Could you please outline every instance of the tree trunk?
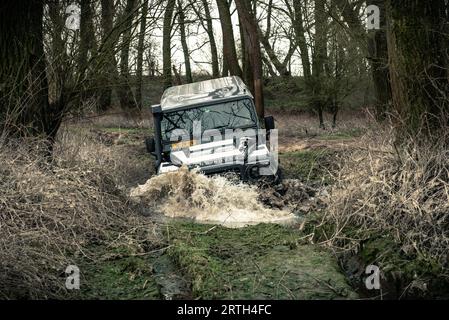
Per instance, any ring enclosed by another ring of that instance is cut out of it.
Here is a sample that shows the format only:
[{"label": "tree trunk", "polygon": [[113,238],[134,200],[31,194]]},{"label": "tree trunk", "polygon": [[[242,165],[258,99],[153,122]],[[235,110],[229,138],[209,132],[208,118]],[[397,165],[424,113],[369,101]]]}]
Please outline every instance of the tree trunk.
[{"label": "tree trunk", "polygon": [[[223,77],[227,77],[229,74],[229,70],[227,62],[227,60],[224,56],[224,54],[223,53],[222,62],[222,75]],[[222,43],[223,49],[225,45],[224,43],[223,36],[222,39]]]},{"label": "tree trunk", "polygon": [[435,138],[439,136],[443,128],[447,127],[449,110],[447,100],[448,85],[447,58],[447,34],[446,25],[447,21],[445,0],[423,1],[387,0],[388,24],[388,48],[393,105],[400,118],[397,124],[398,134],[398,139],[413,137],[428,137]]},{"label": "tree trunk", "polygon": [[47,57],[47,62],[53,66],[47,70],[47,76],[49,80],[49,92],[53,93],[49,96],[49,100],[55,102],[64,100],[65,84],[67,82],[67,73],[68,57],[65,42],[63,38],[64,24],[64,16],[61,3],[50,2],[48,5],[48,14],[51,21],[52,28],[51,29],[51,50]]},{"label": "tree trunk", "polygon": [[202,0],[205,15],[206,19],[207,28],[207,32],[209,39],[211,52],[212,74],[214,78],[218,78],[219,76],[219,69],[218,56],[216,43],[214,34],[213,29],[214,31],[213,26],[209,5],[207,0]]},{"label": "tree trunk", "polygon": [[172,75],[171,70],[172,66],[171,57],[171,39],[172,23],[173,15],[176,3],[176,0],[168,0],[164,15],[163,28],[163,71],[164,87],[165,89],[172,86]]},{"label": "tree trunk", "polygon": [[324,129],[323,109],[324,105],[323,99],[322,84],[324,73],[324,68],[327,57],[327,22],[325,10],[325,0],[315,0],[315,6],[314,10],[315,20],[315,32],[314,47],[312,67],[312,79],[311,84],[313,105],[319,115],[320,128]]},{"label": "tree trunk", "polygon": [[254,86],[254,90],[253,94],[255,98],[256,111],[260,119],[264,119],[264,107],[262,61],[260,42],[255,14],[251,10],[249,3],[245,3],[245,0],[237,0],[235,1],[241,23],[242,23],[244,39],[250,62],[250,66],[253,72]]},{"label": "tree trunk", "polygon": [[136,8],[136,0],[127,0],[124,14],[125,18],[123,25],[123,29],[121,45],[120,60],[120,83],[119,94],[120,102],[122,109],[128,109],[134,105],[132,94],[132,89],[130,85],[129,64],[129,58],[130,46],[132,38],[132,29],[134,16],[134,12]]},{"label": "tree trunk", "polygon": [[117,63],[114,52],[115,40],[112,34],[113,28],[114,6],[114,0],[101,0],[101,22],[102,32],[101,61],[101,67],[99,73],[99,107],[101,111],[104,111],[111,107],[112,87],[114,82],[110,80],[112,78],[116,81],[118,80],[117,67]]},{"label": "tree trunk", "polygon": [[192,83],[193,81],[190,60],[190,54],[187,42],[186,28],[185,15],[183,10],[182,3],[181,1],[178,1],[178,21],[180,30],[181,42],[182,47],[184,56],[185,65],[186,79],[187,83]]},{"label": "tree trunk", "polygon": [[267,55],[271,62],[271,63],[276,69],[280,76],[284,77],[290,75],[288,68],[288,63],[294,53],[296,49],[296,45],[292,45],[292,43],[297,41],[291,41],[290,49],[285,58],[283,62],[280,61],[273,48],[269,41],[271,34],[271,26],[272,14],[273,0],[270,0],[267,5],[266,31],[267,32],[263,33],[259,25],[258,27],[259,37]]},{"label": "tree trunk", "polygon": [[231,17],[229,5],[227,0],[216,0],[218,8],[220,19],[222,31],[223,45],[223,59],[226,60],[226,65],[231,75],[242,77],[242,71],[239,65],[236,50]]},{"label": "tree trunk", "polygon": [[91,27],[89,25],[92,20],[92,10],[90,0],[81,0],[80,29],[79,28],[80,34],[79,48],[78,59],[78,78],[81,82],[86,77],[86,73],[88,58],[88,54],[92,42],[91,40],[92,34],[91,36],[90,31]]},{"label": "tree trunk", "polygon": [[388,53],[386,33],[386,25],[385,0],[372,0],[367,4],[377,5],[380,9],[381,14],[380,17],[380,30],[368,30],[368,52],[369,56],[368,59],[371,65],[372,74],[376,103],[375,101],[376,118],[380,121],[385,119],[391,99],[391,92],[388,65]]},{"label": "tree trunk", "polygon": [[50,104],[48,100],[48,89],[43,42],[43,0],[19,0],[5,2],[0,7],[0,45],[2,49],[0,53],[0,101],[0,123],[9,133],[18,135],[29,134],[46,138],[49,143],[49,152],[51,152],[53,142],[61,123],[62,115],[61,104]]},{"label": "tree trunk", "polygon": [[[349,45],[347,49],[353,61],[353,70],[361,74],[365,73],[365,61],[364,57],[366,56],[365,48],[362,48],[361,45],[365,41],[367,36],[366,29],[361,20],[359,16],[360,14],[360,8],[356,3],[358,2],[347,0],[334,0],[336,5],[339,10],[344,22],[350,27],[347,30],[349,35],[353,42]],[[384,19],[385,17],[385,12],[382,12]],[[371,1],[367,1],[367,5],[369,5]],[[379,0],[373,0],[379,2]]]},{"label": "tree trunk", "polygon": [[[249,52],[246,47],[245,34],[244,36],[245,31],[243,26],[244,22],[240,16],[239,14],[239,28],[241,44],[241,50],[242,70],[242,74],[244,82],[249,86],[251,92],[254,93],[254,77],[251,65],[249,54]],[[248,0],[242,0],[247,2],[246,3],[248,6]]]},{"label": "tree trunk", "polygon": [[177,85],[181,85],[183,84],[182,81],[180,73],[177,69],[175,65],[172,66],[172,67],[175,78],[175,83],[173,84]]},{"label": "tree trunk", "polygon": [[138,41],[137,62],[137,71],[136,69],[137,77],[136,100],[139,109],[142,109],[143,105],[142,97],[143,85],[143,55],[145,48],[144,42],[146,33],[146,25],[148,9],[148,0],[144,0],[142,6],[141,11],[140,32]]},{"label": "tree trunk", "polygon": [[294,11],[294,29],[298,46],[299,47],[304,77],[306,80],[310,78],[311,72],[310,62],[308,48],[305,36],[305,32],[303,20],[301,2],[299,1],[293,1]]},{"label": "tree trunk", "polygon": [[[290,75],[288,68],[287,69],[288,60],[291,56],[290,53],[289,53],[284,61],[285,62],[281,62],[277,56],[274,50],[269,42],[269,38],[263,35],[263,34],[259,27],[259,34],[260,40],[271,62],[276,69],[280,76],[285,77]],[[289,51],[292,53],[293,55],[293,51]]]},{"label": "tree trunk", "polygon": [[77,78],[76,83],[81,93],[76,97],[77,105],[81,106],[83,101],[93,97],[96,93],[92,90],[93,86],[94,73],[92,75],[92,68],[89,69],[90,65],[90,60],[96,53],[96,48],[97,50],[95,35],[93,22],[93,18],[92,0],[81,0],[80,30],[79,51],[78,55]]}]

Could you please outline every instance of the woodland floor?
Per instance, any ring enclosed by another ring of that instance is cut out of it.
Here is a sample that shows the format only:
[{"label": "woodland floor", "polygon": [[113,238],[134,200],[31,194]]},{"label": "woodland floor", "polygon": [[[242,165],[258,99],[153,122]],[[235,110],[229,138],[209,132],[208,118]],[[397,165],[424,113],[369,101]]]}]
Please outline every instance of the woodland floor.
[{"label": "woodland floor", "polygon": [[[355,289],[350,286],[335,256],[320,246],[310,243],[301,223],[290,226],[264,224],[238,229],[231,229],[219,226],[197,224],[185,221],[166,220],[158,222],[162,246],[158,249],[139,255],[128,252],[126,248],[96,247],[99,257],[106,253],[112,258],[81,262],[83,272],[81,298],[94,299],[180,299],[184,298],[221,299],[343,299],[359,297]],[[360,120],[343,120],[336,129],[326,130],[316,129],[316,119],[304,116],[285,117],[275,114],[279,131],[280,159],[285,179],[297,179],[306,185],[327,184],[332,183],[325,171],[334,165],[334,156],[348,148],[353,148],[364,130]],[[94,124],[82,125],[82,129],[92,131],[99,139],[125,156],[139,163],[134,172],[130,172],[126,187],[130,188],[143,183],[154,174],[152,159],[145,151],[142,140],[151,130],[140,124],[128,124],[124,126],[114,126],[112,121],[99,121]],[[298,213],[303,220],[314,216],[313,209],[306,209]]]}]

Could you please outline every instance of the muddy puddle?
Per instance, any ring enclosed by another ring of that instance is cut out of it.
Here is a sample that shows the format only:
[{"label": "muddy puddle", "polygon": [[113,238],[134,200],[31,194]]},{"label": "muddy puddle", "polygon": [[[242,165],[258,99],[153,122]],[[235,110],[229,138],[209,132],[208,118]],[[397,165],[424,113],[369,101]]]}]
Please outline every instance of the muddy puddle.
[{"label": "muddy puddle", "polygon": [[208,177],[195,171],[190,171],[186,168],[181,168],[180,170],[152,177],[146,183],[131,190],[130,196],[154,213],[159,213],[171,218],[189,219],[199,223],[218,224],[232,228],[238,228],[261,223],[291,224],[297,222],[297,216],[288,208],[268,208],[260,198],[260,191],[257,187],[233,181],[221,176]]}]

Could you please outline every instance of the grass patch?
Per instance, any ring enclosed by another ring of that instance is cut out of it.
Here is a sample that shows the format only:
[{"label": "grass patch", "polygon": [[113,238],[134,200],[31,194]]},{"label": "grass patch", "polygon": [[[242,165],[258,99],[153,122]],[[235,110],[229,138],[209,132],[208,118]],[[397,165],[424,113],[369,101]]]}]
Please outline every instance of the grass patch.
[{"label": "grass patch", "polygon": [[213,228],[209,225],[200,225],[189,223],[176,223],[167,227],[166,236],[171,244],[169,254],[191,281],[192,296],[207,299],[331,299],[345,297],[354,297],[342,274],[338,271],[338,267],[330,254],[313,246],[301,244],[298,240],[301,234],[293,229],[271,224],[262,224],[241,229],[230,229],[218,226]]},{"label": "grass patch", "polygon": [[271,112],[275,111],[280,112],[307,112],[312,113],[313,111],[307,101],[301,97],[292,99],[291,98],[279,99],[267,99],[265,103],[267,110],[271,111]]},{"label": "grass patch", "polygon": [[85,262],[80,267],[82,274],[80,289],[80,298],[85,299],[111,299],[115,300],[144,299],[160,299],[159,289],[153,275],[153,263],[156,258],[150,255],[135,256],[125,247],[116,249],[104,248],[99,247],[94,251],[104,251],[110,258],[96,259],[96,262]]},{"label": "grass patch", "polygon": [[281,165],[286,178],[296,178],[305,181],[314,181],[329,182],[329,175],[326,169],[327,160],[330,154],[330,151],[319,149],[321,150],[311,150],[281,153],[279,156]]}]

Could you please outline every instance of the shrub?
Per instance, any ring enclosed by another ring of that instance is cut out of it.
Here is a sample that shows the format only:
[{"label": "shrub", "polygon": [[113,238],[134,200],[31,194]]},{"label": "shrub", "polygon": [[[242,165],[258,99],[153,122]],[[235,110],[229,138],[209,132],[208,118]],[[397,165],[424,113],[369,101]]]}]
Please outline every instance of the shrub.
[{"label": "shrub", "polygon": [[0,140],[0,298],[60,298],[65,296],[65,268],[82,257],[91,257],[90,248],[97,244],[120,245],[139,247],[143,241],[151,240],[150,229],[147,222],[144,229],[137,215],[133,214],[115,173],[116,168],[120,166],[119,159],[111,150],[102,145],[76,135],[69,138],[64,137],[56,144],[53,162],[49,164],[40,152],[42,141],[28,140]]},{"label": "shrub", "polygon": [[[326,199],[327,205],[323,219],[316,232],[325,243],[344,250],[361,250],[360,245],[376,238],[386,239],[397,249],[396,256],[406,257],[408,263],[419,264],[426,268],[412,271],[415,277],[426,273],[446,277],[449,273],[449,257],[448,253],[449,243],[449,151],[443,143],[430,144],[416,143],[410,138],[408,146],[395,147],[391,132],[379,130],[364,137],[361,146],[347,156],[340,169],[334,186]],[[376,259],[385,265],[389,264],[392,257],[380,250]]]}]

